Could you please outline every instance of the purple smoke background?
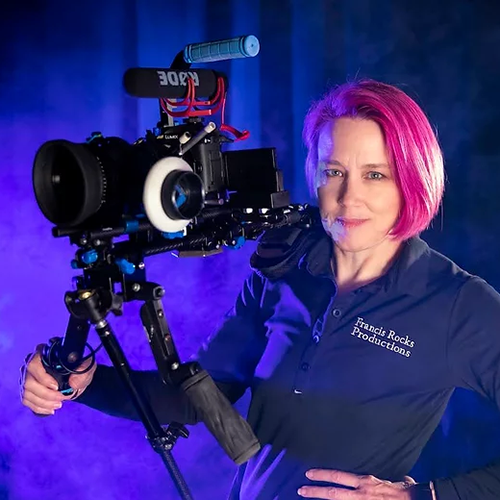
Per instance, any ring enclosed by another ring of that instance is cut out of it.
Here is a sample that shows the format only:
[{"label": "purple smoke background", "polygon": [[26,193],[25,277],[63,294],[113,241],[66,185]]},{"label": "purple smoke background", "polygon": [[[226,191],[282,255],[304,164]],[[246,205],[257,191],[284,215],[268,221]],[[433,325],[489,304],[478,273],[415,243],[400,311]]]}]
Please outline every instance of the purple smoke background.
[{"label": "purple smoke background", "polygon": [[[237,0],[177,2],[104,0],[97,5],[81,2],[28,2],[4,5],[0,19],[0,250],[0,356],[2,371],[0,382],[0,499],[154,499],[178,497],[163,464],[147,442],[142,424],[110,417],[76,404],[68,404],[52,418],[37,418],[20,404],[18,393],[19,365],[35,345],[65,332],[68,315],[62,299],[75,273],[70,266],[74,251],[68,241],[51,238],[51,226],[36,206],[31,181],[34,153],[44,141],[60,138],[81,143],[94,130],[133,141],[155,125],[158,117],[157,100],[137,100],[126,95],[120,82],[124,71],[131,66],[168,66],[176,53],[189,43],[255,33],[261,41],[261,52],[257,58],[221,63],[211,67],[227,72],[230,84],[227,114],[229,124],[252,132],[241,148],[274,146],[294,202],[307,201],[303,165],[305,154],[300,138],[303,116],[312,101],[331,85],[361,75],[399,84],[422,104],[436,126],[447,160],[448,183],[443,212],[424,237],[431,245],[500,289],[498,213],[500,209],[500,161],[498,114],[500,105],[494,71],[499,65],[500,28],[495,22],[500,11],[494,2],[409,0],[393,3],[388,0],[286,1],[241,2]],[[249,270],[248,260],[255,245],[250,242],[241,249],[202,259],[179,259],[167,254],[147,260],[148,278],[166,286],[165,310],[182,359],[193,354],[231,304]],[[456,394],[444,418],[413,472],[420,479],[455,473],[485,462],[500,450],[499,419],[495,409],[472,394],[461,391]],[[195,426],[189,439],[178,441],[174,454],[195,498],[223,499],[236,469],[203,426]],[[155,366],[138,315],[139,304],[126,304],[124,316],[111,321],[134,369]],[[244,413],[249,400],[246,396],[237,406]],[[99,361],[109,363],[104,353],[99,352]],[[95,332],[90,339],[97,346]]]}]

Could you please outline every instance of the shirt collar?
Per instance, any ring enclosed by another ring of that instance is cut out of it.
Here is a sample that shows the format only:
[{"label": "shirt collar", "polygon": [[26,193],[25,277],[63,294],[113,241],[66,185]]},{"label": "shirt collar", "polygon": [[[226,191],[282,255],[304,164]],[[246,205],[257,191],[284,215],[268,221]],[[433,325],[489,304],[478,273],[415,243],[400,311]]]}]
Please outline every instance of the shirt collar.
[{"label": "shirt collar", "polygon": [[[396,290],[418,296],[424,291],[427,285],[430,247],[418,235],[405,241],[395,261],[386,274],[375,281],[361,288],[370,293],[383,289],[387,292]],[[330,259],[333,254],[333,242],[325,232],[306,254],[300,260],[299,267],[308,271],[312,276],[335,279],[331,268]]]}]

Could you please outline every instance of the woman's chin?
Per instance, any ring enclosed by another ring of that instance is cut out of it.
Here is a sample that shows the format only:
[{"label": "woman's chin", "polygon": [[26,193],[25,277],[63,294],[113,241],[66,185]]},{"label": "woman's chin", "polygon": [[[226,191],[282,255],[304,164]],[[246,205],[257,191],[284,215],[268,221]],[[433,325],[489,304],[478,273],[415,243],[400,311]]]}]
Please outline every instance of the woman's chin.
[{"label": "woman's chin", "polygon": [[359,242],[342,240],[338,241],[339,240],[334,240],[335,246],[340,250],[344,252],[353,252],[351,253],[362,251],[367,249],[373,246],[365,242],[366,243]]},{"label": "woman's chin", "polygon": [[386,235],[375,234],[370,237],[367,236],[355,235],[347,233],[341,237],[334,237],[332,234],[332,239],[336,247],[341,251],[353,253],[367,250],[382,246],[392,247],[394,244],[398,245],[399,243],[393,241]]},{"label": "woman's chin", "polygon": [[332,238],[336,247],[341,250],[345,252],[357,252],[369,249],[374,247],[380,244],[385,238],[375,238],[357,237],[353,235],[346,234],[342,237],[337,237]]}]

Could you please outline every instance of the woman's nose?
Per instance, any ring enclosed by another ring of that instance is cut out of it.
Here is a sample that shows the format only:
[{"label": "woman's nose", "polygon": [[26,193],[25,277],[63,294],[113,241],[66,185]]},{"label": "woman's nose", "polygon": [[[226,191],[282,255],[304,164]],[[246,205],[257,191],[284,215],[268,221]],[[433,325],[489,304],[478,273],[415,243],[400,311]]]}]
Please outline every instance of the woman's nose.
[{"label": "woman's nose", "polygon": [[339,192],[339,196],[338,203],[346,207],[358,204],[362,196],[361,190],[361,186],[356,182],[351,179],[347,178],[342,184]]}]

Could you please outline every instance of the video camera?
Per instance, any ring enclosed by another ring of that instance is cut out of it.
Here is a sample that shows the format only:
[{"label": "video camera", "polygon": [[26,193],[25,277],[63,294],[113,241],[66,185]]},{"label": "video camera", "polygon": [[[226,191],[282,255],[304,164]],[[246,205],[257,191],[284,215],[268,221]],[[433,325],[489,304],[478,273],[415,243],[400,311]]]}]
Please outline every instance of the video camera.
[{"label": "video camera", "polygon": [[[189,45],[177,55],[170,68],[133,68],[126,71],[123,81],[127,93],[137,97],[159,98],[160,120],[155,127],[132,144],[118,137],[105,137],[96,131],[83,143],[55,140],[44,143],[36,153],[33,170],[33,184],[37,202],[44,216],[55,225],[53,232],[54,237],[68,236],[73,244],[79,247],[72,265],[81,269],[115,263],[123,274],[132,274],[138,263],[136,258],[177,249],[180,256],[208,255],[222,251],[223,247],[239,247],[245,240],[257,238],[265,229],[300,222],[305,217],[304,206],[290,206],[289,193],[284,189],[282,172],[278,169],[275,148],[266,148],[224,151],[224,145],[248,138],[248,131],[240,132],[223,122],[228,83],[225,74],[206,69],[190,69],[192,63],[243,57],[255,57],[259,51],[259,40],[251,35],[224,41]],[[207,119],[220,111],[222,118],[220,126]],[[128,236],[128,241],[115,244],[113,238]]]},{"label": "video camera", "polygon": [[[78,248],[71,266],[83,272],[75,278],[76,290],[67,292],[64,299],[71,316],[64,338],[54,337],[43,349],[42,360],[45,368],[58,382],[60,391],[71,394],[68,378],[88,357],[95,363],[95,351],[86,342],[92,324],[131,397],[153,447],[163,458],[182,498],[191,499],[189,490],[169,453],[179,436],[187,437],[188,432],[182,425],[172,422],[166,432],[159,424],[148,402],[139,391],[125,356],[106,318],[109,312],[121,316],[124,301],[143,300],[140,316],[160,374],[165,384],[177,386],[183,390],[208,428],[237,465],[248,460],[260,446],[249,425],[232,407],[205,370],[197,362],[181,363],[160,300],[166,291],[159,284],[146,282],[144,257],[175,250],[181,256],[204,256],[223,251],[224,247],[238,248],[247,240],[256,239],[268,229],[294,225],[308,227],[313,224],[316,212],[303,205],[291,205],[277,162],[275,148],[225,150],[224,146],[248,138],[248,131],[240,132],[223,122],[228,84],[225,74],[205,69],[191,69],[191,63],[257,56],[260,46],[256,37],[251,35],[221,41],[189,45],[175,57],[170,68],[133,68],[126,71],[123,80],[126,91],[132,96],[159,99],[160,119],[155,127],[132,144],[119,137],[106,137],[96,131],[83,143],[55,140],[44,143],[36,153],[33,168],[33,186],[37,202],[44,216],[55,225],[52,232],[55,237],[68,237]],[[221,125],[209,119],[221,111]],[[84,356],[85,347],[90,347],[91,355]]]}]

